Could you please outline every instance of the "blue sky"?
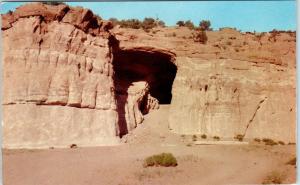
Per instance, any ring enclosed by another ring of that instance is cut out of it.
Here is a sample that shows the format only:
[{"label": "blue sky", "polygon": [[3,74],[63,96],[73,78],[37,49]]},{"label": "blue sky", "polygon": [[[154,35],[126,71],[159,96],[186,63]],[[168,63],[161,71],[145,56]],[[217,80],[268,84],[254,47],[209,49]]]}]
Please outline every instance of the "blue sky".
[{"label": "blue sky", "polygon": [[[212,28],[217,29],[223,27],[235,27],[243,31],[256,31],[260,32],[265,31],[270,31],[274,28],[280,30],[296,30],[296,1],[216,1],[190,1],[186,2],[180,1],[173,2],[169,1],[157,2],[145,2],[68,2],[67,4],[74,6],[80,6],[91,9],[95,13],[99,15],[104,19],[108,19],[112,17],[120,19],[125,19],[134,18],[142,20],[146,17],[157,17],[165,22],[169,26],[175,25],[178,20],[192,20],[196,26],[199,24],[200,20],[211,20]],[[15,2],[6,2],[1,4],[1,13],[5,13],[9,10],[13,10],[20,5],[25,3]]]}]

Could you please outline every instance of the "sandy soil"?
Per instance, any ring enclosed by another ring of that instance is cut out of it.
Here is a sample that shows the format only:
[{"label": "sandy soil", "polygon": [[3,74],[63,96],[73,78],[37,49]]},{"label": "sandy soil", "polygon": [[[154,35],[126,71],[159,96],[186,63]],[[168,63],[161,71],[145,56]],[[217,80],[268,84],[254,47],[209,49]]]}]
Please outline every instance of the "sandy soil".
[{"label": "sandy soil", "polygon": [[[111,146],[87,148],[58,149],[40,150],[3,150],[3,169],[4,185],[141,185],[145,184],[150,185],[176,185],[225,184],[261,184],[266,177],[273,172],[278,172],[281,176],[283,183],[295,183],[296,166],[284,164],[296,155],[296,149],[295,145],[273,146],[267,146],[257,143],[251,143],[248,145],[193,145],[192,136],[184,136],[172,134],[168,130],[167,116],[168,112],[168,106],[161,106],[161,108],[150,113],[145,117],[145,121],[132,133],[123,139],[123,144],[118,146]],[[154,167],[144,168],[142,165],[145,158],[153,154],[161,153],[162,152],[172,152],[178,161],[178,167]]]}]

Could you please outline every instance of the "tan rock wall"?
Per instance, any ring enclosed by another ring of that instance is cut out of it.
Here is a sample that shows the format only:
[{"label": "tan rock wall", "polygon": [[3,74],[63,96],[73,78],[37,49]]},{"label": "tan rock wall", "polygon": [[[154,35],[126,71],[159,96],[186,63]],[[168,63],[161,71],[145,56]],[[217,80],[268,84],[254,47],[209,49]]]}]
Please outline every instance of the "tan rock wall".
[{"label": "tan rock wall", "polygon": [[295,113],[295,71],[284,67],[272,64],[257,64],[247,61],[231,60],[227,59],[211,60],[192,59],[187,57],[178,57],[176,61],[179,65],[172,92],[173,96],[169,118],[170,129],[174,132],[182,134],[205,134],[211,137],[218,136],[225,138],[232,138],[239,134],[245,135],[245,138],[268,138],[290,142],[295,142],[295,124],[296,120]]},{"label": "tan rock wall", "polygon": [[4,147],[11,148],[27,147],[32,148],[39,147],[67,147],[72,144],[83,145],[108,145],[117,143],[119,139],[118,115],[116,109],[113,79],[112,56],[107,36],[93,36],[69,23],[59,22],[55,20],[46,24],[40,16],[33,16],[29,17],[23,17],[12,23],[10,28],[3,30],[3,85],[4,95],[3,100],[4,110],[3,143]]}]

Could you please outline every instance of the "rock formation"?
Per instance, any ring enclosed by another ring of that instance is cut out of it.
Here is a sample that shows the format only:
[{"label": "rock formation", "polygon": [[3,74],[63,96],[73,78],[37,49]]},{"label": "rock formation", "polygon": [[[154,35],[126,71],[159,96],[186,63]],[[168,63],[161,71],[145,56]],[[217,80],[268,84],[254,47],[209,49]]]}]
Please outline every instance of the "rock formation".
[{"label": "rock formation", "polygon": [[268,138],[290,142],[295,142],[295,82],[296,78],[295,63],[295,36],[288,33],[279,33],[274,42],[267,33],[261,37],[250,33],[241,33],[232,29],[226,29],[214,32],[208,32],[208,43],[205,45],[193,42],[188,36],[194,31],[183,28],[158,28],[149,34],[141,30],[113,28],[111,23],[96,16],[89,10],[77,7],[73,8],[63,4],[54,6],[37,3],[29,3],[18,8],[13,12],[2,15],[3,63],[3,147],[8,148],[26,148],[67,147],[72,144],[83,146],[111,145],[119,143],[119,138],[132,130],[143,121],[143,114],[159,107],[159,103],[170,104],[169,127],[173,132],[181,134],[203,134],[225,138],[232,138],[240,133],[247,138]]},{"label": "rock formation", "polygon": [[154,46],[159,50],[173,52],[176,57],[172,62],[177,66],[176,76],[172,86],[172,100],[170,104],[169,125],[171,131],[180,134],[205,134],[210,137],[217,136],[226,139],[232,139],[238,135],[242,135],[246,138],[269,138],[286,142],[295,142],[296,124],[295,104],[296,100],[296,78],[295,33],[281,32],[276,35],[276,41],[272,40],[273,35],[269,33],[257,35],[250,33],[241,33],[237,30],[228,28],[217,31],[207,32],[208,44],[201,44],[194,42],[192,36],[194,31],[180,27],[178,28],[157,28],[148,33],[131,29],[116,29],[115,33],[122,49],[139,48],[147,48]]}]

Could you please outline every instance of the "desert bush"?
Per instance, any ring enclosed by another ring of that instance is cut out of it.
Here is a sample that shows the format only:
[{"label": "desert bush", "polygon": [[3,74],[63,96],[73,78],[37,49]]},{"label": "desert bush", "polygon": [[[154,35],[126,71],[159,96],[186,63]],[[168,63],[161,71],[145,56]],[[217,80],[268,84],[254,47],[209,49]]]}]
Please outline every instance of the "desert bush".
[{"label": "desert bush", "polygon": [[77,148],[77,145],[76,144],[72,144],[71,143],[70,148]]},{"label": "desert bush", "polygon": [[177,166],[178,164],[176,158],[172,155],[174,154],[168,153],[160,153],[162,154],[153,155],[149,157],[147,157],[144,161],[143,167],[156,166],[163,166],[167,167],[172,166]]},{"label": "desert bush", "polygon": [[244,135],[240,134],[238,134],[233,138],[239,141],[243,141],[244,137]]},{"label": "desert bush", "polygon": [[276,171],[271,172],[263,181],[262,184],[282,184],[283,178],[284,178],[283,175]]},{"label": "desert bush", "polygon": [[144,18],[143,22],[142,23],[142,28],[145,30],[149,30],[157,26],[155,19],[151,18]]},{"label": "desert bush", "polygon": [[209,20],[203,20],[199,23],[199,27],[201,30],[210,31],[211,30],[210,25],[211,27],[211,24]]},{"label": "desert bush", "polygon": [[185,25],[184,21],[177,21],[176,25],[178,25],[180,27],[186,26]]},{"label": "desert bush", "polygon": [[164,27],[165,27],[165,22],[161,20],[157,20],[157,26]]},{"label": "desert bush", "polygon": [[201,137],[202,139],[206,139],[208,137],[204,134],[202,134]]},{"label": "desert bush", "polygon": [[218,136],[214,136],[213,139],[218,140],[220,140],[220,137]]},{"label": "desert bush", "polygon": [[293,157],[293,158],[289,160],[286,164],[291,165],[296,165],[296,157]]},{"label": "desert bush", "polygon": [[194,43],[195,42],[199,42],[203,44],[206,44],[208,39],[205,31],[201,30],[197,30],[199,31],[195,31],[197,32],[193,34]]},{"label": "desert bush", "polygon": [[192,145],[193,144],[190,143],[186,144],[186,146],[191,147]]},{"label": "desert bush", "polygon": [[186,20],[184,24],[185,26],[186,27],[190,29],[194,29],[195,27],[192,21],[188,20],[187,21]]},{"label": "desert bush", "polygon": [[262,140],[266,145],[272,145],[270,146],[277,145],[278,143],[271,139],[265,138]]},{"label": "desert bush", "polygon": [[141,28],[142,24],[141,21],[140,21],[137,19],[126,19],[128,20],[123,20],[115,22],[115,23],[120,25],[120,27],[125,28],[130,28],[137,29]]},{"label": "desert bush", "polygon": [[190,29],[194,29],[195,28],[194,24],[191,20],[183,21],[179,20],[181,21],[179,21],[175,24],[180,27],[186,27]]},{"label": "desert bush", "polygon": [[120,27],[125,28],[139,29],[141,28],[147,32],[149,32],[152,28],[160,26],[161,27],[165,27],[165,23],[161,20],[157,19],[156,20],[152,18],[144,18],[143,22],[137,19],[131,19],[123,20],[119,21],[118,19],[114,18],[110,18],[109,20],[115,25],[120,25]]}]

